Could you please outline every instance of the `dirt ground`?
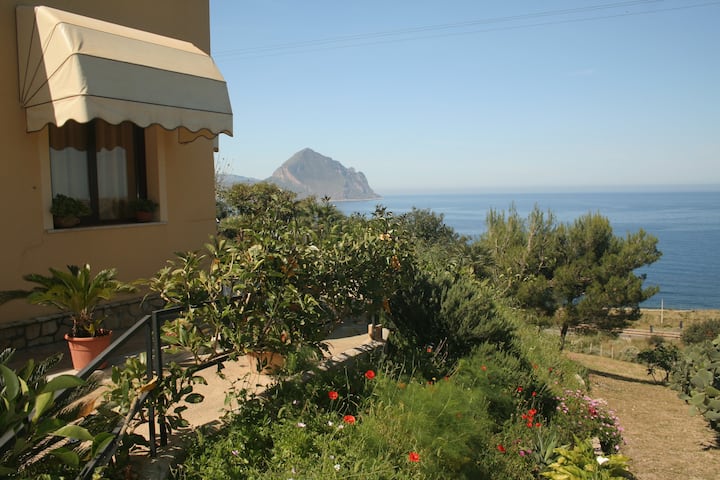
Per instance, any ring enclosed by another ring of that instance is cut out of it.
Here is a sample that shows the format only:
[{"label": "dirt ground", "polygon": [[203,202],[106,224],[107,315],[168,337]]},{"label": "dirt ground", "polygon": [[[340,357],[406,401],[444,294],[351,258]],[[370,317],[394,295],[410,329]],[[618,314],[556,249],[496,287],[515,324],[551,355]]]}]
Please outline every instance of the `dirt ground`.
[{"label": "dirt ground", "polygon": [[697,480],[712,480],[720,478],[720,444],[713,430],[709,428],[702,417],[690,415],[688,406],[677,397],[677,392],[667,387],[654,384],[651,377],[647,375],[643,366],[596,356],[568,353],[569,356],[590,370],[590,396],[604,399],[616,413],[624,430],[625,446],[621,451],[632,459],[631,468],[638,480],[663,480],[674,479]]}]

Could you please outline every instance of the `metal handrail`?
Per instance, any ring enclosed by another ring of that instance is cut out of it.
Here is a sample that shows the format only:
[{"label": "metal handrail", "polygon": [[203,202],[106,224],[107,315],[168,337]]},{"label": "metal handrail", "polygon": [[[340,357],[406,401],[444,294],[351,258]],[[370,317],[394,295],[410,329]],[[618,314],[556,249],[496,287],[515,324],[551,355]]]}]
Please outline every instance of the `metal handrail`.
[{"label": "metal handrail", "polygon": [[[143,317],[134,324],[83,369],[77,373],[78,377],[85,379],[112,354],[125,343],[141,329],[146,327],[146,378],[149,382],[155,374],[159,378],[163,377],[162,348],[160,330],[162,322],[175,318],[183,310],[180,306],[167,309],[154,311],[150,314]],[[136,400],[125,418],[116,425],[112,432],[114,438],[89,461],[85,465],[76,478],[76,480],[86,480],[92,478],[95,469],[99,466],[106,465],[117,450],[121,439],[120,435],[126,423],[134,420],[145,405],[150,395],[149,391],[141,394]],[[157,435],[155,427],[155,413],[153,403],[148,403],[148,427],[150,455],[154,458],[157,454]],[[163,446],[167,444],[167,437],[161,421],[160,436],[160,444]]]},{"label": "metal handrail", "polygon": [[[148,326],[146,353],[147,370],[146,377],[149,382],[155,375],[161,380],[163,376],[162,343],[160,328],[164,322],[175,319],[186,307],[172,307],[166,309],[156,310],[140,319],[87,366],[82,371],[78,372],[77,376],[85,379],[114,352],[132,336],[144,326]],[[139,396],[133,407],[126,417],[118,423],[112,433],[115,437],[86,464],[75,480],[87,480],[91,478],[95,469],[99,466],[106,465],[117,449],[121,439],[119,435],[126,422],[133,421],[145,405],[152,392],[148,391]],[[148,403],[148,430],[150,454],[154,459],[157,454],[157,443],[156,420],[154,404]],[[159,429],[159,446],[167,446],[168,434],[163,414],[156,416]],[[229,353],[220,353],[213,360],[193,366],[196,373],[228,359]]]}]

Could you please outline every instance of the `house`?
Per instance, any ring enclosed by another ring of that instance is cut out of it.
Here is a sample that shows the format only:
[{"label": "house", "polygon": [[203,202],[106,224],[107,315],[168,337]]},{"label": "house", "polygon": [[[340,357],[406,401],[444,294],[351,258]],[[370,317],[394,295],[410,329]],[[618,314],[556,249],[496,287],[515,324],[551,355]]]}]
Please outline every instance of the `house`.
[{"label": "house", "polygon": [[[232,135],[232,115],[226,83],[210,56],[209,0],[128,0],[99,2],[95,0],[20,0],[0,2],[0,116],[0,166],[0,219],[4,224],[0,254],[0,290],[30,288],[21,278],[28,273],[47,273],[49,267],[64,269],[66,265],[90,263],[94,270],[116,266],[120,280],[147,278],[164,265],[174,252],[199,249],[215,231],[214,171],[213,152],[219,133]],[[63,338],[52,310],[16,301],[0,305],[0,348],[32,346]],[[82,200],[93,212],[72,228],[56,228],[50,208],[57,193]],[[149,198],[159,205],[151,222],[137,224],[129,210],[130,201]]]}]

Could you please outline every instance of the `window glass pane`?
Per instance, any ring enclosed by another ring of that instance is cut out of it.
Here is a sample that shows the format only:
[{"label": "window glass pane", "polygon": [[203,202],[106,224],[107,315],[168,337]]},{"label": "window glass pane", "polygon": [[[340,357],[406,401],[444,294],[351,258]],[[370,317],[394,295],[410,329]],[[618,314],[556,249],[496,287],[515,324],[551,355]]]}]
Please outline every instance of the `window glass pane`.
[{"label": "window glass pane", "polygon": [[102,121],[97,121],[96,128],[96,147],[98,190],[98,212],[100,220],[111,220],[123,218],[125,207],[129,198],[128,183],[128,169],[135,165],[132,159],[133,145],[133,128],[131,123],[124,123],[118,126],[110,125]]},{"label": "window glass pane", "polygon": [[99,119],[87,124],[79,124],[71,121],[60,127],[49,125],[52,195],[62,194],[86,201],[93,211],[92,215],[82,219],[85,225],[96,223],[118,223],[135,217],[128,207],[129,201],[137,198],[146,191],[144,170],[145,170],[143,131],[130,122],[125,122],[119,125],[111,125]]},{"label": "window glass pane", "polygon": [[88,179],[87,148],[87,133],[85,125],[80,125],[74,122],[69,122],[64,126],[60,128],[50,125],[50,150],[52,195],[63,194],[75,198],[85,200],[89,205],[90,201],[90,191]]}]

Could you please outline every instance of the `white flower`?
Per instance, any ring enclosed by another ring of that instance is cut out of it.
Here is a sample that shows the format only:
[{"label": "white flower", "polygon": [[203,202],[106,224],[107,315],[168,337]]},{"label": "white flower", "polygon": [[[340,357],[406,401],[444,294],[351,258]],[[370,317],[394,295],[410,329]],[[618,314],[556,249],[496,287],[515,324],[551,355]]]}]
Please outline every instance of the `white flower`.
[{"label": "white flower", "polygon": [[306,424],[302,422],[298,422],[297,425],[297,427],[301,428],[305,428],[306,426]]},{"label": "white flower", "polygon": [[597,456],[596,459],[596,460],[599,465],[603,465],[605,463],[609,461],[609,458],[601,456]]},{"label": "white flower", "polygon": [[333,421],[329,421],[327,422],[328,426],[332,426],[334,425]]},{"label": "white flower", "polygon": [[336,471],[339,471],[341,467],[340,464],[335,464],[334,467]]}]

